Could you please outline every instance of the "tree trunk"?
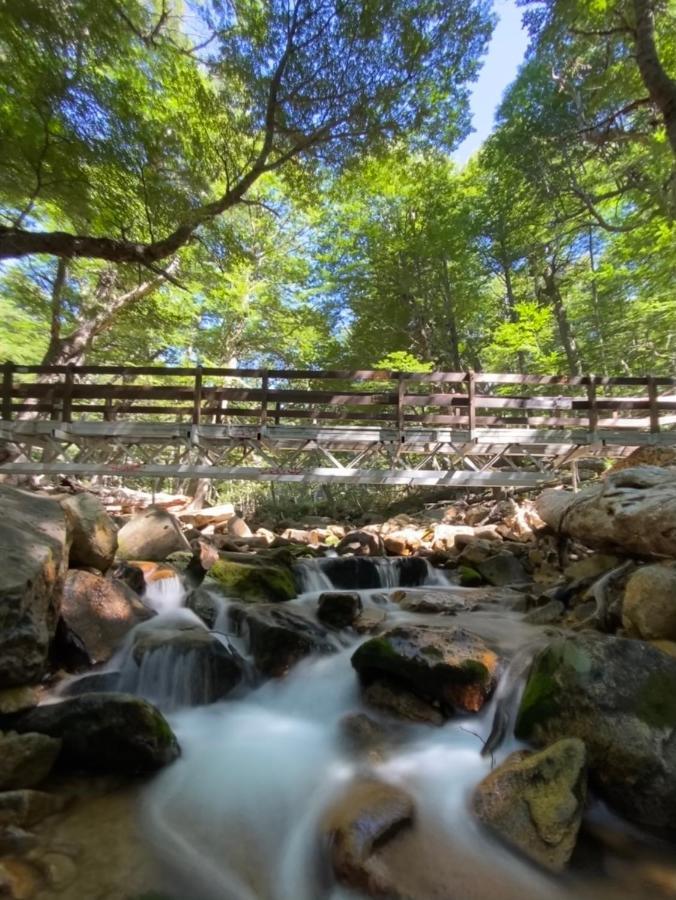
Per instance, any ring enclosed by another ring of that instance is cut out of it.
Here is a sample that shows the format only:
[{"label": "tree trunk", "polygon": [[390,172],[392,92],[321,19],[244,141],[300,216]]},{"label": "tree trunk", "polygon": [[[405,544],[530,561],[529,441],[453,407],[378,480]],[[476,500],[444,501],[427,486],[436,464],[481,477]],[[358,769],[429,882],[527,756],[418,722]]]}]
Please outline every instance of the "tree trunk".
[{"label": "tree trunk", "polygon": [[570,374],[575,375],[582,374],[582,367],[576,342],[570,325],[565,307],[556,278],[552,268],[548,266],[543,277],[544,281],[544,288],[542,292],[551,303],[557,323],[559,337],[565,353]]},{"label": "tree trunk", "polygon": [[459,340],[455,306],[447,259],[443,258],[441,267],[442,275],[442,291],[444,295],[445,303],[444,307],[445,319],[448,330],[448,336],[450,344],[449,353],[453,370],[458,371],[462,371],[462,365],[459,348]]},{"label": "tree trunk", "polygon": [[635,23],[634,35],[637,66],[644,84],[652,101],[659,109],[663,119],[667,135],[674,157],[676,157],[676,82],[666,71],[659,56],[655,40],[655,29],[653,3],[649,0],[633,0]]}]

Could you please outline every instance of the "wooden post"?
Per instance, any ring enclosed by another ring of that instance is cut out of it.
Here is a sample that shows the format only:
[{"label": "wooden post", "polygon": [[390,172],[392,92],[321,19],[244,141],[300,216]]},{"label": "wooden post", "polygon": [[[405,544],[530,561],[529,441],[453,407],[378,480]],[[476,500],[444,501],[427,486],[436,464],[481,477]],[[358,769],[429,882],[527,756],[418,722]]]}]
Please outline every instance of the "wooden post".
[{"label": "wooden post", "polygon": [[588,384],[588,426],[590,443],[596,443],[598,440],[598,412],[597,403],[596,376],[590,373]]},{"label": "wooden post", "polygon": [[279,425],[280,423],[280,417],[279,415],[281,411],[281,402],[277,400],[275,407],[275,420],[274,418],[275,425]]},{"label": "wooden post", "polygon": [[468,406],[469,438],[471,442],[474,438],[474,433],[476,426],[476,407],[475,403],[476,399],[475,392],[476,392],[475,373],[473,370],[468,370],[466,375],[467,383]]},{"label": "wooden post", "polygon": [[104,402],[104,411],[103,415],[104,421],[109,422],[114,421],[114,415],[112,402],[112,398],[110,395],[106,395]]},{"label": "wooden post", "polygon": [[193,425],[199,425],[201,416],[202,386],[202,367],[199,366],[195,375],[195,379],[193,405],[193,410],[192,421]]},{"label": "wooden post", "polygon": [[649,414],[650,420],[650,434],[656,434],[660,432],[659,410],[658,399],[658,386],[654,376],[649,376],[647,380],[648,390],[648,397],[650,404]]},{"label": "wooden post", "polygon": [[400,371],[397,375],[398,382],[397,401],[397,424],[399,435],[399,442],[402,443],[405,441],[404,426],[405,428],[404,408],[404,404],[406,388],[406,380]]},{"label": "wooden post", "polygon": [[71,363],[67,369],[64,381],[64,391],[62,403],[62,413],[61,418],[63,422],[70,423],[72,419],[72,394],[75,376],[74,367]]},{"label": "wooden post", "polygon": [[6,361],[4,365],[3,376],[2,416],[3,421],[11,421],[12,415],[12,398],[14,363],[10,361]]},{"label": "wooden post", "polygon": [[260,416],[260,427],[262,428],[266,425],[267,419],[267,407],[269,383],[269,375],[266,368],[263,372],[261,379],[261,384],[262,394]]}]

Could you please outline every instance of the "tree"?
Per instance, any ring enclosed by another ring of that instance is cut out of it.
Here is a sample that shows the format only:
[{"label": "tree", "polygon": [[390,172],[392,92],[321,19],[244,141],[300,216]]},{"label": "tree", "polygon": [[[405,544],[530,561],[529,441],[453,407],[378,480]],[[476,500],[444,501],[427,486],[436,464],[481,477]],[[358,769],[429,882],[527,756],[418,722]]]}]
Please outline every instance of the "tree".
[{"label": "tree", "polygon": [[16,87],[0,110],[0,133],[9,140],[0,188],[6,199],[5,224],[0,227],[0,259],[43,253],[70,259],[80,257],[145,266],[155,272],[191,240],[201,228],[248,199],[251,188],[266,174],[304,158],[337,164],[383,138],[406,132],[449,143],[466,131],[465,95],[492,26],[486,0],[274,0],[262,5],[240,0],[211,0],[203,6],[203,29],[209,37],[192,47],[178,2],[121,0],[102,5],[96,0],[6,0],[0,12],[0,77]]}]

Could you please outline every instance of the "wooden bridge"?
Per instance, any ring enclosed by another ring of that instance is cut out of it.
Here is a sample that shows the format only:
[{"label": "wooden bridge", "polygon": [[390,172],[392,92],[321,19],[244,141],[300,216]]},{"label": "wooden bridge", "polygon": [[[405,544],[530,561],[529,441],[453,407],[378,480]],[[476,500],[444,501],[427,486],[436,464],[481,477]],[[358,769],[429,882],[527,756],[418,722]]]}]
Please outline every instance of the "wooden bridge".
[{"label": "wooden bridge", "polygon": [[17,366],[10,362],[4,364],[0,429],[0,474],[121,475],[128,478],[199,477],[229,480],[471,486],[535,487],[555,478],[557,470],[586,456],[619,457],[644,444],[676,445],[676,377],[551,376],[464,372],[407,373],[388,371],[332,371],[98,366],[66,367]]}]

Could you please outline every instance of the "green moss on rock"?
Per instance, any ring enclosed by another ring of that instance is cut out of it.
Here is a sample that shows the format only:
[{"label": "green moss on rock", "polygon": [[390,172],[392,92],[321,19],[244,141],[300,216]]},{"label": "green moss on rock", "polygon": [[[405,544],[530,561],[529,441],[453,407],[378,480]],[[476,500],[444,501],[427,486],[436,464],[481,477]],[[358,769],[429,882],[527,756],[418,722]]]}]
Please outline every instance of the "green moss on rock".
[{"label": "green moss on rock", "polygon": [[293,599],[296,595],[294,576],[290,568],[282,564],[260,563],[244,563],[220,559],[209,571],[210,577],[217,581],[226,594],[231,597],[250,602],[279,602]]},{"label": "green moss on rock", "polygon": [[460,580],[460,585],[466,587],[474,587],[483,585],[484,580],[480,573],[470,566],[465,565],[458,567],[458,572]]}]

